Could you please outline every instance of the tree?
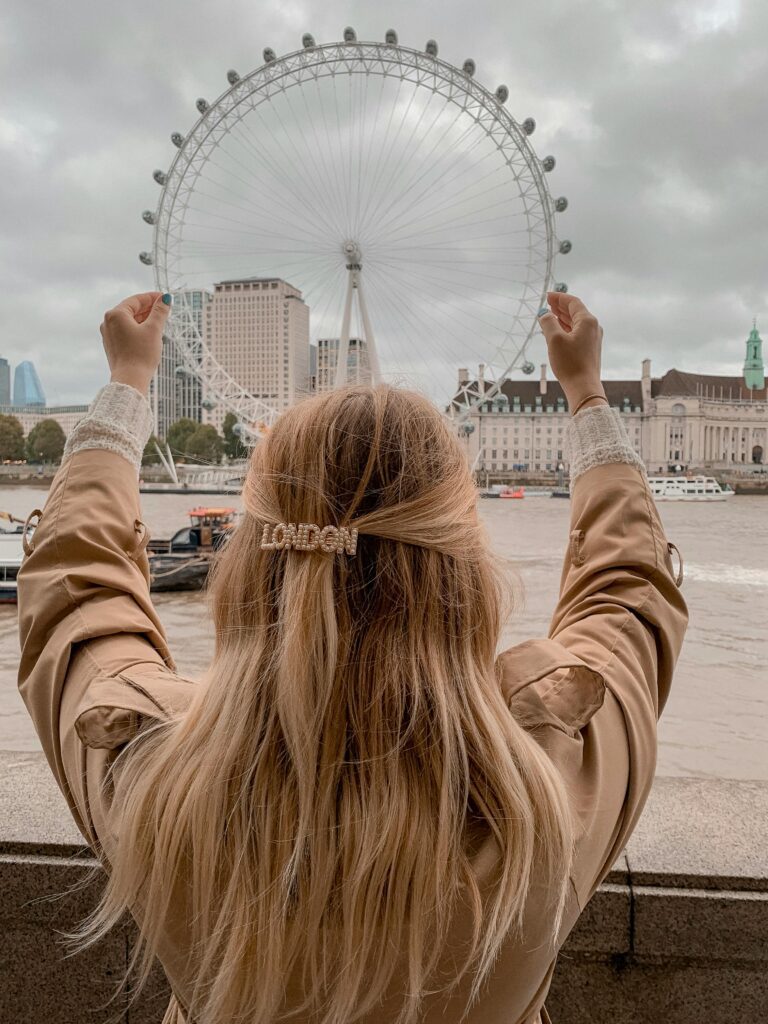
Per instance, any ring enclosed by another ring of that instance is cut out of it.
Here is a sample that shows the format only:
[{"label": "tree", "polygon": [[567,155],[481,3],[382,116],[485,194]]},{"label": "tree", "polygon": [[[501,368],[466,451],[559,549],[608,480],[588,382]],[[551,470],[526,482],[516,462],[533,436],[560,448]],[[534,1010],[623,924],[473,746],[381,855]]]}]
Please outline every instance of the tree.
[{"label": "tree", "polygon": [[187,447],[189,438],[196,432],[200,424],[189,418],[181,418],[172,424],[168,429],[166,440],[170,447],[174,457],[190,454]]},{"label": "tree", "polygon": [[199,425],[192,435],[188,439],[186,443],[186,450],[188,455],[205,462],[219,465],[224,451],[224,441],[212,425]]},{"label": "tree", "polygon": [[228,412],[225,417],[223,422],[222,429],[224,441],[224,451],[228,458],[233,459],[246,459],[248,456],[248,449],[242,444],[238,435],[233,429],[238,422],[238,417],[232,412]]},{"label": "tree", "polygon": [[66,438],[63,430],[57,421],[53,419],[43,419],[36,424],[29,433],[27,440],[27,461],[34,463],[59,462],[63,454]]},{"label": "tree", "polygon": [[22,460],[25,456],[25,449],[23,428],[20,422],[16,417],[9,415],[0,415],[0,462],[8,460]]},{"label": "tree", "polygon": [[156,436],[152,433],[144,449],[142,457],[142,465],[153,465],[160,464],[161,461],[155,446],[158,442]]}]

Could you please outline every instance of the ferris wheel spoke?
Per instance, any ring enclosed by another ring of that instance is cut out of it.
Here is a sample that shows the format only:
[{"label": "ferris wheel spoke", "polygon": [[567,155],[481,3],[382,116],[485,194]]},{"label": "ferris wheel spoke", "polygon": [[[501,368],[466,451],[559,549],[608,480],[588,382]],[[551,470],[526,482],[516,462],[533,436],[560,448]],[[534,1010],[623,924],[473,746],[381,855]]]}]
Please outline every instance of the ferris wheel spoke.
[{"label": "ferris wheel spoke", "polygon": [[[441,214],[445,209],[464,203],[472,203],[502,186],[506,183],[502,181],[468,195],[466,193],[469,186],[459,193],[452,191],[440,202],[425,206],[419,206],[425,196],[434,192],[434,185],[430,185],[404,209],[398,220],[392,222],[388,231],[383,232],[383,238],[399,238],[403,231],[418,233],[421,225],[428,223],[434,217]],[[491,171],[471,182],[471,187],[476,187],[491,178],[499,175],[499,167],[494,167]],[[484,207],[478,211],[469,209],[459,216],[462,217],[484,212]],[[443,187],[453,184],[453,180],[442,182]],[[521,209],[513,216],[526,216]],[[441,226],[451,225],[450,219]],[[414,208],[418,209],[414,218]]]},{"label": "ferris wheel spoke", "polygon": [[[454,296],[458,290],[466,294],[476,306],[490,310],[495,313],[500,313],[499,306],[483,301],[476,296],[481,295],[490,295],[498,298],[500,294],[498,291],[482,290],[464,284],[460,281],[453,281],[446,283],[444,276],[430,275],[418,270],[401,270],[398,264],[379,269],[389,274],[400,276],[405,280],[409,282],[422,279],[428,281],[436,293],[443,293]],[[504,300],[509,302],[508,297]]]},{"label": "ferris wheel spoke", "polygon": [[[255,139],[242,140],[252,154],[266,170],[268,181],[262,184],[268,199],[276,201],[282,209],[290,210],[293,223],[297,223],[300,230],[310,237],[327,239],[333,220],[333,214],[326,199],[321,202],[312,194],[303,196],[301,183],[294,180],[290,172],[291,163],[286,170],[271,155],[267,156],[265,146],[259,153]],[[251,129],[244,125],[244,130],[252,135]],[[272,134],[272,141],[277,139],[276,133]]]},{"label": "ferris wheel spoke", "polygon": [[[359,237],[361,204],[363,180],[363,162],[365,149],[366,126],[368,122],[368,101],[369,91],[365,86],[364,80],[360,79],[360,86],[362,105],[362,114],[358,120],[359,128],[359,139],[356,147],[357,159],[356,188],[356,197],[354,215],[354,236]],[[382,85],[385,80],[382,76]]]},{"label": "ferris wheel spoke", "polygon": [[334,218],[338,224],[338,212],[341,208],[339,204],[338,186],[332,168],[332,155],[330,162],[326,161],[326,156],[320,135],[317,130],[317,119],[309,108],[308,93],[306,89],[299,89],[303,101],[306,118],[311,126],[314,151],[317,155],[323,178],[325,194],[328,198],[328,203],[332,205],[335,211]]},{"label": "ferris wheel spoke", "polygon": [[[347,206],[342,195],[337,203],[338,192],[332,186],[333,178],[329,177],[327,181],[318,175],[317,180],[319,187],[314,189],[315,201],[326,207],[330,207],[334,210],[331,220],[337,231],[338,229],[339,217],[343,217]],[[314,125],[314,119],[310,118],[310,121],[317,146],[316,150],[311,149],[308,142],[308,132],[297,132],[304,144],[306,155],[303,159],[303,166],[313,168],[313,173],[308,176],[310,179],[314,178],[318,165],[315,154],[322,152]],[[296,117],[291,100],[291,90],[286,90],[284,97],[292,116],[294,123],[300,123]],[[302,91],[306,101],[306,94]]]},{"label": "ferris wheel spoke", "polygon": [[[397,203],[401,201],[412,168],[417,168],[416,156],[422,146],[426,145],[434,127],[444,110],[439,110],[427,130],[421,134],[417,134],[433,97],[431,95],[428,102],[424,107],[420,116],[413,128],[397,161],[393,161],[392,173],[386,187],[382,189],[382,196],[369,218],[368,224],[369,230],[376,230]],[[435,146],[454,128],[461,116],[461,110],[454,120],[449,123]],[[405,182],[400,183],[405,173]],[[417,141],[413,147],[414,137]]]},{"label": "ferris wheel spoke", "polygon": [[[401,289],[396,285],[386,290],[386,303],[397,312],[399,321],[403,329],[403,340],[409,342],[408,351],[411,360],[414,353],[420,353],[424,348],[424,339],[433,335],[433,348],[437,348],[448,361],[456,366],[466,357],[465,336],[457,334],[455,330],[455,319],[446,317],[444,309],[440,311],[439,332],[435,336],[434,325],[435,321],[422,313],[422,305],[418,302],[409,305],[403,302]],[[454,350],[447,343],[446,336],[454,338],[459,347]],[[384,290],[384,282],[377,282],[377,293],[379,284]]]},{"label": "ferris wheel spoke", "polygon": [[[377,227],[390,212],[396,204],[402,202],[411,191],[427,175],[431,175],[429,188],[433,189],[439,183],[441,176],[434,178],[437,165],[429,166],[408,185],[408,187],[394,193],[386,207],[382,209],[384,203],[395,189],[388,189],[384,194],[384,199],[380,204],[375,216],[372,220],[372,227]],[[435,142],[435,147],[445,140],[449,134],[464,115],[465,111],[460,109],[453,120],[446,127],[442,136]],[[463,145],[478,126],[473,122],[453,144],[457,146]],[[399,163],[399,170],[401,174],[403,168],[408,166],[406,154]],[[429,132],[419,142],[413,156],[418,152],[418,148],[425,143]],[[394,212],[391,219],[395,219]]]},{"label": "ferris wheel spoke", "polygon": [[[385,198],[393,193],[397,194],[395,188],[396,183],[402,174],[404,168],[408,167],[408,161],[412,159],[422,142],[424,137],[428,134],[432,126],[421,138],[412,153],[410,151],[413,141],[417,136],[433,98],[433,94],[431,94],[422,108],[421,112],[416,119],[404,144],[403,150],[397,161],[391,161],[391,170],[388,178],[382,185],[382,194]],[[374,230],[381,216],[380,208],[383,204],[379,203],[379,210],[374,211],[369,221],[369,226]]]},{"label": "ferris wheel spoke", "polygon": [[[468,327],[475,327],[480,323],[495,332],[500,330],[500,322],[508,317],[510,311],[471,298],[472,311],[468,313],[464,303],[457,300],[454,290],[433,281],[435,294],[445,294],[447,297],[439,302],[433,297],[429,297],[423,288],[418,288],[413,280],[413,275],[390,268],[389,273],[402,290],[412,292],[416,295],[421,295],[421,303],[448,316],[452,321],[456,318],[465,318]],[[497,317],[496,321],[489,320],[480,313],[484,309],[492,311]],[[420,278],[429,280],[428,275],[419,275]]]},{"label": "ferris wheel spoke", "polygon": [[[321,135],[325,138],[328,151],[330,165],[333,166],[334,158],[334,147],[332,141],[332,131],[329,125],[328,115],[326,111],[320,80],[316,80],[319,107],[324,129]],[[340,174],[336,173],[336,175],[332,175],[333,187],[333,193],[336,198],[336,209],[342,213],[337,216],[336,226],[333,237],[337,237],[343,230],[344,192]]]},{"label": "ferris wheel spoke", "polygon": [[[405,237],[402,241],[386,247],[394,252],[436,248],[445,245],[445,241],[439,239],[433,242],[424,241],[440,233],[444,229],[436,228],[431,230]],[[462,234],[462,240],[470,241],[475,238],[484,239],[490,237],[502,237],[521,236],[521,241],[518,246],[519,249],[525,249],[530,231],[528,227],[509,227],[505,231],[489,235],[466,237]],[[508,220],[513,221],[518,219],[519,214],[499,214],[479,220],[472,219],[472,226],[477,227],[488,225],[499,226]],[[451,233],[451,238],[455,237],[455,228]]]},{"label": "ferris wheel spoke", "polygon": [[[245,213],[256,214],[269,217],[269,213],[251,199],[246,199],[241,194],[213,177],[210,173],[205,180],[206,185],[215,187],[233,196],[237,201],[223,199],[220,197],[199,191],[198,195],[205,195],[215,202],[224,202]],[[282,209],[286,218],[291,223],[298,229],[298,225],[293,220],[291,207],[285,204],[275,192],[271,196],[273,207],[272,218],[274,218],[275,210]],[[212,163],[213,166],[218,168],[218,164]],[[322,234],[316,237],[322,238]],[[226,172],[225,168],[220,168]]]},{"label": "ferris wheel spoke", "polygon": [[[463,220],[487,213],[491,210],[504,206],[509,206],[509,197],[507,196],[494,202],[488,202],[479,209],[467,210],[465,207],[467,203],[497,191],[503,187],[503,183],[498,183],[470,196],[459,196],[453,195],[446,201],[423,212],[420,218],[412,223],[410,234],[398,235],[398,241],[420,233],[419,226],[436,216],[443,216],[442,224],[443,230],[458,224]],[[448,211],[456,209],[458,207],[463,209],[453,217],[445,217]],[[524,219],[525,215],[521,210],[516,216]]]},{"label": "ferris wheel spoke", "polygon": [[[269,139],[284,157],[288,168],[294,166],[294,162],[289,157],[277,132],[271,130],[265,122],[260,108],[256,107],[252,110],[265,131],[260,141],[256,136],[249,122],[242,120],[241,125],[242,133],[247,133],[250,139],[249,148],[252,154],[271,174],[273,187],[282,189],[289,193],[296,205],[296,209],[304,209],[308,224],[313,224],[316,218],[322,220],[325,224],[326,230],[332,230],[332,223],[326,219],[324,204],[319,210],[314,208],[307,197],[291,183],[286,173],[285,167],[281,168],[272,158],[272,150],[263,144],[263,139]],[[288,136],[280,116],[279,108],[275,107],[274,110],[284,135]],[[296,166],[301,166],[300,161]]]},{"label": "ferris wheel spoke", "polygon": [[[456,171],[454,153],[456,149],[464,145],[469,145],[471,136],[479,127],[474,122],[466,128],[458,139],[452,139],[450,145],[420,177],[416,178],[400,196],[400,200],[404,202],[413,189],[427,176],[427,180],[419,193],[412,197],[408,205],[401,208],[389,219],[393,225],[408,221],[411,210],[423,200],[426,195],[433,193],[441,185],[444,189],[467,175],[467,168],[461,167]],[[494,150],[488,150],[483,157],[475,155],[473,160],[471,181],[473,185],[485,179],[488,175],[478,178],[477,169],[486,160],[495,156]],[[489,175],[499,174],[500,167],[494,166]],[[460,110],[456,120],[465,112]]]},{"label": "ferris wheel spoke", "polygon": [[[287,168],[278,169],[277,173],[284,178],[292,168],[315,167],[315,162],[308,148],[305,135],[298,133],[306,148],[306,156],[302,155],[286,126],[279,104],[283,101],[289,106],[292,118],[296,121],[288,90],[271,102],[274,113],[286,142],[293,150],[294,158],[287,157]],[[343,209],[338,206],[331,206],[335,197],[330,189],[324,196],[315,183],[315,175],[304,175],[301,180],[311,195],[311,202],[303,204],[308,217],[322,219],[328,232],[333,230],[334,220]],[[282,153],[287,156],[286,151],[275,132],[270,133],[259,110],[259,116],[264,128],[264,138],[274,140],[278,145]],[[299,191],[291,188],[292,193]],[[331,210],[327,213],[330,205]]]},{"label": "ferris wheel spoke", "polygon": [[[371,181],[370,195],[372,197],[381,184],[381,178],[386,172],[387,165],[386,161],[390,156],[397,137],[399,126],[395,129],[395,135],[390,139],[391,130],[403,82],[402,78],[399,83],[396,99],[391,108],[383,141],[373,173]],[[416,96],[415,90],[413,90],[410,97],[402,120],[407,120]],[[367,222],[368,212],[367,207],[364,216],[364,222]]]},{"label": "ferris wheel spoke", "polygon": [[[407,267],[410,274],[416,275],[422,272],[423,262],[416,260],[404,260],[396,261],[381,259],[375,259],[375,266],[382,266],[388,269],[394,265]],[[507,285],[511,283],[522,284],[526,282],[519,280],[510,280],[509,276],[491,275],[485,272],[461,269],[461,277],[477,277],[484,281],[491,281],[495,280]],[[434,279],[436,283],[445,281],[445,273],[450,272],[450,267],[446,267],[442,275],[436,275]],[[481,291],[480,286],[468,285],[463,285],[459,282],[455,287],[465,287],[475,292]],[[496,294],[494,291],[489,294]],[[436,270],[441,268],[435,267]]]}]

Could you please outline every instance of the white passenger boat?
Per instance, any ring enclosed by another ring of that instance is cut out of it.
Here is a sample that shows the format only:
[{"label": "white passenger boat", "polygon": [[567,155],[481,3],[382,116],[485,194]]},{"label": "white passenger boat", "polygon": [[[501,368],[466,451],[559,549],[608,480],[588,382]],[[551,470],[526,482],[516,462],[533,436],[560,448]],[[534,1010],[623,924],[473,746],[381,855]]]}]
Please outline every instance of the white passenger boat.
[{"label": "white passenger boat", "polygon": [[648,480],[650,488],[655,500],[700,501],[721,501],[733,497],[735,492],[727,483],[723,489],[715,478],[701,475],[684,477],[670,476],[649,476]]}]

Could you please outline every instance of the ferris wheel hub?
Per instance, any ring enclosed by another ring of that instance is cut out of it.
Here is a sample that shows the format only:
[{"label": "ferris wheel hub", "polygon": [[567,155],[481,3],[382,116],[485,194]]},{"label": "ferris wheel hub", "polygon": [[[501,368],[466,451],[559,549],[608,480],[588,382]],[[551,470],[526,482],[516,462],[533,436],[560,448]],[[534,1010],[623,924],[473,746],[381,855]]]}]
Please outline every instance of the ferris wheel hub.
[{"label": "ferris wheel hub", "polygon": [[358,243],[352,240],[347,240],[342,247],[342,251],[346,261],[346,269],[362,269],[362,255],[360,247]]}]

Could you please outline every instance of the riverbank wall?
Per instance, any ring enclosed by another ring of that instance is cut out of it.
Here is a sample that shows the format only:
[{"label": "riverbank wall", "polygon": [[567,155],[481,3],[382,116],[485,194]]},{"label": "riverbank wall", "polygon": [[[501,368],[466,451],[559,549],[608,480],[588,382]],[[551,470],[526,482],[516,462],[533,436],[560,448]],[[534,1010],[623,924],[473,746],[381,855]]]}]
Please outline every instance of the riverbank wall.
[{"label": "riverbank wall", "polygon": [[[560,953],[547,1005],[555,1024],[702,1024],[732,1024],[737,1020],[768,1020],[768,784],[688,778],[661,778],[657,779],[641,820],[622,855],[585,910]],[[136,933],[128,925],[84,953],[66,960],[59,932],[72,929],[95,904],[99,883],[68,893],[95,863],[75,827],[41,753],[0,753],[0,951],[0,1020],[23,1024],[78,1024],[85,1020],[104,1020],[115,1012],[123,1024],[158,1024],[168,1003],[169,989],[159,966],[139,1000],[127,1009],[125,997],[105,1007],[129,958]]]}]

